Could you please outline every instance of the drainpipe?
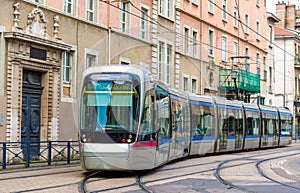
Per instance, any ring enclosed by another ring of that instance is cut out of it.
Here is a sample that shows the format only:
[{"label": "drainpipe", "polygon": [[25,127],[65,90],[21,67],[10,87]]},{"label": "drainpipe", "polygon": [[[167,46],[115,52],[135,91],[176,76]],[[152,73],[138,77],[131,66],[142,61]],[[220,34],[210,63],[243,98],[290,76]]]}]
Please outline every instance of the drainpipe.
[{"label": "drainpipe", "polygon": [[286,107],[286,40],[284,37],[284,88],[283,103],[283,107]]},{"label": "drainpipe", "polygon": [[111,27],[109,27],[108,32],[108,65],[110,65],[111,55]]},{"label": "drainpipe", "polygon": [[110,1],[108,1],[108,16],[107,20],[108,30],[108,64],[106,65],[110,65],[111,61],[110,62],[111,58],[111,34],[110,19],[111,15],[109,14],[111,13],[110,10],[111,6],[110,5]]}]

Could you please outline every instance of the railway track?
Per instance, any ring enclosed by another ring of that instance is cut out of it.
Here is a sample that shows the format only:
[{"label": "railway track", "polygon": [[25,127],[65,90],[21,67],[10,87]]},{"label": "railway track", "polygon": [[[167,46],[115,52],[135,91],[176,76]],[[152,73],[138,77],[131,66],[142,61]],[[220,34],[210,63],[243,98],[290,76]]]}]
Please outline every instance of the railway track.
[{"label": "railway track", "polygon": [[78,185],[78,189],[79,193],[102,192],[125,192],[131,190],[139,192],[143,191],[150,192],[152,191],[146,187],[141,181],[142,177],[148,173],[149,173],[149,171],[137,172],[126,172],[122,173],[116,172],[107,172],[95,171],[97,172],[92,172],[87,174],[80,182]]},{"label": "railway track", "polygon": [[[242,191],[247,193],[266,192],[276,192],[276,190],[270,190],[277,186],[280,186],[280,190],[277,192],[299,192],[300,188],[299,181],[292,180],[285,177],[273,171],[272,166],[270,169],[270,162],[272,161],[295,156],[298,156],[298,153],[292,153],[290,154],[286,154],[265,159],[258,158],[240,158],[231,160],[227,160],[219,164],[215,171],[215,175],[218,180],[223,184],[231,188]],[[247,181],[231,177],[230,175],[236,176],[238,174],[233,171],[239,171],[238,167],[239,168],[244,168],[245,170],[243,175],[245,176],[247,172],[252,172],[249,176]],[[264,187],[263,192],[259,187]],[[222,170],[228,171],[222,174]],[[247,168],[253,168],[248,171]],[[264,168],[261,164],[265,164]]]},{"label": "railway track", "polygon": [[[185,192],[213,192],[236,193],[244,192],[248,193],[257,192],[270,192],[274,193],[279,192],[299,192],[300,184],[299,176],[288,178],[289,174],[281,175],[285,172],[281,170],[279,166],[286,166],[293,158],[298,157],[300,142],[298,145],[282,148],[266,149],[257,151],[253,151],[233,153],[225,153],[207,156],[182,159],[165,165],[154,170],[137,172],[86,172],[81,169],[79,165],[67,166],[57,166],[0,171],[0,193],[14,192],[31,193],[50,193],[65,192],[76,193],[95,192],[116,193],[125,192],[132,193],[151,192],[156,193]],[[283,160],[287,160],[284,165],[278,165]]]}]

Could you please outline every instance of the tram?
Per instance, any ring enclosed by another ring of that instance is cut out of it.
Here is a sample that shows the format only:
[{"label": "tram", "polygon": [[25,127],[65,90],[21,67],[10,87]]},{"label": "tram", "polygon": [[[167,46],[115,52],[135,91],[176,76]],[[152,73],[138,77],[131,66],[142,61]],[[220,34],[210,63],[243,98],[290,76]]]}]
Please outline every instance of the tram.
[{"label": "tram", "polygon": [[112,170],[116,171],[129,170],[144,170],[154,168],[176,159],[192,155],[204,155],[211,153],[282,146],[291,144],[292,113],[287,109],[282,107],[275,107],[244,103],[240,101],[227,100],[221,97],[205,96],[176,90],[159,81],[154,79],[148,71],[138,66],[109,65],[107,66],[95,66],[87,69],[83,75],[80,100],[79,137],[80,137],[81,167],[86,170]]}]

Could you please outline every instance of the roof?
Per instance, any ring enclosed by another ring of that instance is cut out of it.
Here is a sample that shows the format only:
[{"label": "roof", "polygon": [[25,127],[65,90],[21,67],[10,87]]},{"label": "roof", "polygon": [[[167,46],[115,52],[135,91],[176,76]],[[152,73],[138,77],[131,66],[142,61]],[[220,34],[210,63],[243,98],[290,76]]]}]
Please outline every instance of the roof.
[{"label": "roof", "polygon": [[296,33],[292,31],[286,29],[280,28],[275,26],[274,29],[275,35],[296,35]]}]

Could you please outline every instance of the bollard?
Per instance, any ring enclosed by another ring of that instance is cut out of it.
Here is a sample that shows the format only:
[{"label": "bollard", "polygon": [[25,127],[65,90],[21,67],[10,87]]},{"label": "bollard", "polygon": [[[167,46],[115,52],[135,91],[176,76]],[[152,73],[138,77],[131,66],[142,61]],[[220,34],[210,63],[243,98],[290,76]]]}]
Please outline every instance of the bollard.
[{"label": "bollard", "polygon": [[71,141],[68,141],[67,144],[67,164],[70,164],[71,154]]},{"label": "bollard", "polygon": [[52,147],[52,143],[50,140],[48,143],[48,164],[50,167],[51,163],[51,153]]},{"label": "bollard", "polygon": [[2,163],[2,169],[6,169],[6,143],[3,143],[3,153],[2,160],[3,158]]}]

